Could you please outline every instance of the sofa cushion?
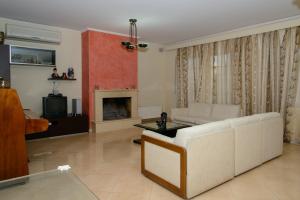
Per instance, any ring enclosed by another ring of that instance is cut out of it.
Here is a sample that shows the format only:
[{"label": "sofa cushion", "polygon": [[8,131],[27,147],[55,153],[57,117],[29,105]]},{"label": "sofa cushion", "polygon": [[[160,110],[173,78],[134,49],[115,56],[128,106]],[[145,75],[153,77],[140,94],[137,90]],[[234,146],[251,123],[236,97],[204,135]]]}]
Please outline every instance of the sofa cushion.
[{"label": "sofa cushion", "polygon": [[234,129],[235,135],[235,175],[238,175],[251,169],[261,164],[262,164],[262,136],[261,131],[260,120],[258,116],[247,116],[233,119],[225,120],[230,122],[231,125]]},{"label": "sofa cushion", "polygon": [[276,118],[280,117],[280,114],[276,112],[267,112],[269,113],[264,113],[253,115],[258,117],[262,120],[267,119]]},{"label": "sofa cushion", "polygon": [[191,139],[197,138],[203,135],[204,134],[212,134],[221,130],[228,128],[230,128],[230,125],[228,121],[216,121],[218,122],[213,122],[209,123],[181,129],[178,130],[176,136],[174,140],[174,143],[180,146],[187,148],[189,141],[191,141]]},{"label": "sofa cushion", "polygon": [[233,178],[234,176],[234,133],[232,128],[225,128],[213,134],[201,134],[202,137],[197,139],[193,138],[189,144],[187,150],[187,198],[190,198],[218,185]]},{"label": "sofa cushion", "polygon": [[212,104],[195,103],[194,103],[189,106],[189,116],[196,117],[210,117],[211,114]]},{"label": "sofa cushion", "polygon": [[213,122],[216,121],[210,118],[204,117],[200,117],[202,118],[196,118],[195,120],[195,124],[201,125],[202,124],[211,123],[209,122]]},{"label": "sofa cushion", "polygon": [[230,123],[231,127],[235,128],[238,127],[248,124],[252,124],[254,123],[258,124],[260,121],[260,117],[256,115],[251,115],[253,116],[247,116],[235,118],[233,118],[225,120],[226,121]]},{"label": "sofa cushion", "polygon": [[197,117],[196,119],[196,117],[184,116],[177,116],[173,118],[173,120],[178,121],[190,123],[196,124]]},{"label": "sofa cushion", "polygon": [[269,160],[282,154],[283,146],[283,120],[280,114],[275,112],[271,112],[269,113],[257,114],[256,116],[260,118],[261,119],[262,139],[262,152],[263,162],[265,162]]},{"label": "sofa cushion", "polygon": [[172,108],[171,111],[171,119],[173,120],[178,116],[187,116],[189,115],[188,110],[188,108]]},{"label": "sofa cushion", "polygon": [[219,104],[213,104],[212,109],[212,113],[211,117],[216,120],[222,120],[230,118],[235,118],[240,116],[240,107],[239,105],[235,105]]}]

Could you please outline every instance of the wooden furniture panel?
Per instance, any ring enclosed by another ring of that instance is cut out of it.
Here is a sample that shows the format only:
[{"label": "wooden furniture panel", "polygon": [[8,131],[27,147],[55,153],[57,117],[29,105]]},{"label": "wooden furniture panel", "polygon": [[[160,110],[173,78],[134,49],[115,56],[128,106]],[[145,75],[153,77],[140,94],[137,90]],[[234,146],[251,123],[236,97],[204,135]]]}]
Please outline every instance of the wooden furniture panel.
[{"label": "wooden furniture panel", "polygon": [[34,139],[47,137],[51,137],[64,135],[73,134],[77,133],[88,132],[89,127],[88,126],[88,119],[86,115],[80,115],[76,116],[71,116],[59,118],[51,119],[47,119],[50,123],[48,130],[43,132],[37,132],[33,134],[27,135],[26,134],[26,139]]},{"label": "wooden furniture panel", "polygon": [[37,132],[41,132],[47,130],[49,121],[45,119],[26,119],[26,123],[25,132],[26,136],[28,134],[36,133]]},{"label": "wooden furniture panel", "polygon": [[0,180],[8,179],[10,178],[27,175],[28,174],[27,155],[25,140],[25,118],[21,104],[18,96],[16,91],[12,89],[0,89],[0,153]]},{"label": "wooden furniture panel", "polygon": [[[162,141],[148,136],[142,135],[141,142],[141,170],[144,175],[150,179],[171,191],[183,198],[186,198],[186,178],[187,164],[186,166],[187,159],[186,150],[183,148],[179,146]],[[180,187],[178,187],[158,176],[145,169],[145,141],[159,146],[178,153],[180,154]]]},{"label": "wooden furniture panel", "polygon": [[21,103],[17,94],[16,90],[12,89],[6,89],[0,88],[0,180],[3,180],[21,176],[28,175],[28,160],[25,139],[25,133],[32,133],[36,131],[43,131],[47,130],[48,126],[48,121],[44,119],[26,119]]}]

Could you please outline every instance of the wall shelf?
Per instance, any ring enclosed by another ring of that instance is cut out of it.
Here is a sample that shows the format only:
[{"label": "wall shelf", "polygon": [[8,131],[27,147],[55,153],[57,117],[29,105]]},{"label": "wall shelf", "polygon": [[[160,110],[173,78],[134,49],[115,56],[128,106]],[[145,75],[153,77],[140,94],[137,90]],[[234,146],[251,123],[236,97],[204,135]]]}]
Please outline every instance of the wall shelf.
[{"label": "wall shelf", "polygon": [[61,79],[55,78],[48,78],[48,80],[57,81],[74,81],[78,79],[75,78]]}]

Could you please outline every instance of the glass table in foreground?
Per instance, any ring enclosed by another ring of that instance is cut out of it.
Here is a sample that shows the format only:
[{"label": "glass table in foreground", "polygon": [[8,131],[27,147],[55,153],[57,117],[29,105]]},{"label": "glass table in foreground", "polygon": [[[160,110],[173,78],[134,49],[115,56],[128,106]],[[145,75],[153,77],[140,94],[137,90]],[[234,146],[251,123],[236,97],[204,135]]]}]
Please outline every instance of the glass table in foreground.
[{"label": "glass table in foreground", "polygon": [[36,174],[16,178],[3,181],[0,181],[0,199],[7,200],[99,200],[70,170],[53,170],[51,171],[43,172]]},{"label": "glass table in foreground", "polygon": [[[147,123],[143,123],[134,125],[134,126],[139,127],[144,129],[153,131],[166,136],[169,137],[173,138],[176,137],[177,130],[180,129],[188,127],[190,127],[190,125],[183,124],[172,122],[167,122],[165,128],[159,128],[156,122],[149,122]],[[141,143],[141,139],[136,139],[132,142],[139,144]]]}]

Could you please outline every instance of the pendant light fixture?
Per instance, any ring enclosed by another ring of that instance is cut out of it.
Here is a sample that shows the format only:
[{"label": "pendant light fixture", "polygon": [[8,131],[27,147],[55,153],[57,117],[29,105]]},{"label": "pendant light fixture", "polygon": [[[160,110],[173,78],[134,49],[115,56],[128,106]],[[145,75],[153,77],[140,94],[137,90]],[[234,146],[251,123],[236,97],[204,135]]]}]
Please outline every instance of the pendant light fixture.
[{"label": "pendant light fixture", "polygon": [[147,48],[148,45],[144,43],[138,43],[137,32],[137,27],[136,25],[137,19],[129,19],[129,41],[125,41],[121,42],[122,46],[123,46],[128,50],[133,50],[139,48]]}]

